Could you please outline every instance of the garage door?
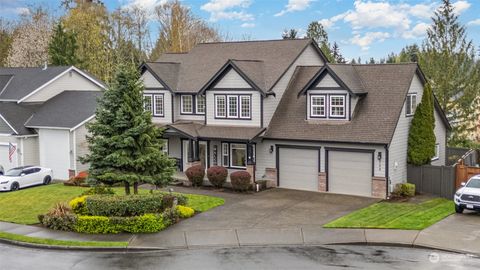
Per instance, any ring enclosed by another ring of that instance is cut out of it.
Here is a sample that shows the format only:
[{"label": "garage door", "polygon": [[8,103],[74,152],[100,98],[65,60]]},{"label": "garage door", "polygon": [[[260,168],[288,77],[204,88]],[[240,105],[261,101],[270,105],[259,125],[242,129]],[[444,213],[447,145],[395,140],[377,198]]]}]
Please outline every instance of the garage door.
[{"label": "garage door", "polygon": [[70,153],[69,130],[39,129],[40,162],[41,166],[49,168],[53,170],[53,178],[60,180],[68,180],[68,171],[70,168]]},{"label": "garage door", "polygon": [[278,149],[279,153],[279,186],[283,188],[296,189],[303,190],[318,191],[318,170],[319,172],[318,163],[319,150],[283,148],[281,147]]},{"label": "garage door", "polygon": [[372,170],[372,153],[354,152],[332,151],[328,151],[328,186],[330,192],[364,196],[371,196]]},{"label": "garage door", "polygon": [[13,154],[12,159],[12,160],[10,163],[9,156],[9,148],[8,143],[0,143],[0,165],[2,165],[5,171],[6,171],[12,168],[17,167],[18,163],[17,155],[17,151]]}]

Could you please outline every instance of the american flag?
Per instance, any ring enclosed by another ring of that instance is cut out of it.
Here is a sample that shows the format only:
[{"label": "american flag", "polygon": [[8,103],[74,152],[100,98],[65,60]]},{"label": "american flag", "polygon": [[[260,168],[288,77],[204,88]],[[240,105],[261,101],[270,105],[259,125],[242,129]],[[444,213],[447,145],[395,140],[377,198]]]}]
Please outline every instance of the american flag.
[{"label": "american flag", "polygon": [[9,143],[9,161],[12,162],[12,157],[16,150],[16,146],[11,143]]}]

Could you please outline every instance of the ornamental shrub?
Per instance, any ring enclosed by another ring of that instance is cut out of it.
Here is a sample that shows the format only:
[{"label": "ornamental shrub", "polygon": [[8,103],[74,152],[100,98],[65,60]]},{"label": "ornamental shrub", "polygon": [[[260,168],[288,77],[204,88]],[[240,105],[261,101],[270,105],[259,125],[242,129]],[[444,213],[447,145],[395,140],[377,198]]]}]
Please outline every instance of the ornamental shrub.
[{"label": "ornamental shrub", "polygon": [[117,216],[121,217],[142,215],[148,213],[160,213],[163,211],[162,200],[163,194],[150,194],[148,195],[116,196],[108,195],[95,195],[87,197],[86,201],[86,205],[89,215],[96,216]]},{"label": "ornamental shrub", "polygon": [[145,214],[140,216],[130,217],[116,217],[94,216],[79,216],[73,230],[82,233],[92,233],[90,234],[100,233],[104,234],[109,233],[118,233],[122,232],[135,233],[151,233],[161,231],[170,225],[170,221],[168,219],[164,219],[163,215],[159,214]]},{"label": "ornamental shrub", "polygon": [[112,189],[108,187],[102,186],[104,185],[98,185],[100,186],[95,186],[90,188],[81,194],[84,196],[87,195],[115,195],[115,191]]},{"label": "ornamental shrub", "polygon": [[88,186],[86,182],[86,181],[88,177],[88,172],[86,171],[82,171],[75,175],[75,176],[70,178],[68,181],[64,182],[64,185],[69,186]]},{"label": "ornamental shrub", "polygon": [[84,196],[77,197],[73,199],[69,202],[69,205],[75,214],[84,215],[85,215],[88,213],[88,209],[86,207],[86,200],[87,196],[84,195]]},{"label": "ornamental shrub", "polygon": [[201,165],[196,165],[189,168],[185,171],[185,173],[187,177],[194,187],[195,186],[200,186],[204,183],[203,182],[205,175],[205,170],[203,166]]},{"label": "ornamental shrub", "polygon": [[237,171],[230,174],[230,181],[231,179],[232,188],[237,191],[245,191],[249,190],[252,186],[250,173],[246,171]]},{"label": "ornamental shrub", "polygon": [[192,208],[184,206],[178,205],[177,207],[176,205],[176,210],[180,218],[188,218],[193,216],[195,211]]},{"label": "ornamental shrub", "polygon": [[56,204],[53,208],[49,210],[49,212],[44,215],[39,215],[39,222],[48,228],[56,230],[60,230],[69,231],[73,230],[74,226],[76,222],[76,216],[68,206],[64,204]]},{"label": "ornamental shrub", "polygon": [[404,197],[411,197],[415,196],[415,185],[410,183],[401,183],[396,185],[394,190],[393,193],[399,196]]},{"label": "ornamental shrub", "polygon": [[226,181],[228,175],[228,171],[225,167],[219,166],[211,166],[207,171],[207,177],[212,185],[218,188],[222,188],[224,184]]}]

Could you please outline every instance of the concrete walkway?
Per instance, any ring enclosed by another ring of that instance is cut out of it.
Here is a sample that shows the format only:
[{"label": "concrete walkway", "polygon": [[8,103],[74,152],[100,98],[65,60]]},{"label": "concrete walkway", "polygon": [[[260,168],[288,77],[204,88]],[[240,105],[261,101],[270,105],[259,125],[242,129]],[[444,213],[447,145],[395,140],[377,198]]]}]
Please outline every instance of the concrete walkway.
[{"label": "concrete walkway", "polygon": [[401,245],[416,247],[426,247],[480,255],[480,214],[473,213],[455,214],[421,231],[411,230],[349,229],[323,229],[322,225],[340,216],[373,203],[375,200],[357,197],[276,189],[258,194],[249,194],[221,193],[209,190],[176,188],[176,191],[220,196],[226,199],[225,205],[197,215],[193,218],[185,220],[161,232],[153,234],[142,234],[92,235],[50,230],[39,226],[31,226],[0,222],[0,231],[35,237],[63,240],[92,241],[122,241],[129,242],[129,247],[140,248],[181,249],[209,247],[228,247],[286,245],[364,244]]}]

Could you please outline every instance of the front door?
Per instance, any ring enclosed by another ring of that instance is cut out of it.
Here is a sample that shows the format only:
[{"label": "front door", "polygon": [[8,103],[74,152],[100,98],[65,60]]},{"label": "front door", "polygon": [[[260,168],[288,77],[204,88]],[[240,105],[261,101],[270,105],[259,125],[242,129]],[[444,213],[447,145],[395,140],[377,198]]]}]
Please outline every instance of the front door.
[{"label": "front door", "polygon": [[[204,168],[207,168],[208,152],[208,145],[206,141],[199,141],[199,157],[201,164]],[[187,171],[185,170],[188,169],[188,154],[190,150],[189,149],[190,145],[188,140],[183,140],[183,151],[182,155],[183,163],[183,171]]]},{"label": "front door", "polygon": [[207,169],[207,151],[208,153],[207,146],[207,142],[205,141],[200,141],[199,144],[199,156],[201,163],[202,166],[206,169]]}]

